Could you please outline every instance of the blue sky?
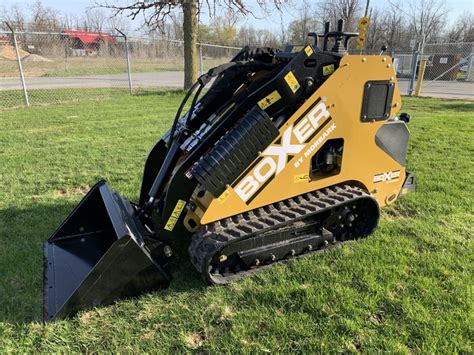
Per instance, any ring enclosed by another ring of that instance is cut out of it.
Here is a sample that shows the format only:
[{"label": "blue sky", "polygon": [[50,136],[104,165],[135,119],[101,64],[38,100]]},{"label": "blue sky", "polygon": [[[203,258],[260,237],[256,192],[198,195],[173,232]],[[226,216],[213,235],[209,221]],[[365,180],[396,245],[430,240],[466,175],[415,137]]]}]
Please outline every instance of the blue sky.
[{"label": "blue sky", "polygon": [[[42,0],[43,4],[58,10],[62,13],[68,13],[77,14],[82,12],[87,8],[95,5],[95,0]],[[246,19],[241,20],[239,24],[250,24],[257,28],[266,28],[272,30],[279,30],[280,26],[280,12],[274,11],[268,16],[257,10],[257,17],[262,17],[266,16],[264,19],[254,18],[250,16]],[[468,11],[474,12],[474,0],[446,0],[446,7],[452,10],[447,21],[451,22],[461,14]],[[15,0],[0,0],[0,4],[6,8],[18,4],[26,9],[36,1],[33,0],[25,0],[21,1]],[[293,12],[292,8],[297,9],[298,3],[302,3],[302,0],[293,0],[296,5],[284,12],[283,19],[285,23],[290,23],[297,15],[296,9]],[[387,5],[387,0],[371,0],[370,2],[372,7],[382,8]],[[250,0],[246,2],[256,9],[259,9],[254,0]],[[208,17],[205,14],[202,18],[205,23]],[[121,0],[120,3],[125,3],[127,0]],[[132,29],[138,26],[132,25]]]}]

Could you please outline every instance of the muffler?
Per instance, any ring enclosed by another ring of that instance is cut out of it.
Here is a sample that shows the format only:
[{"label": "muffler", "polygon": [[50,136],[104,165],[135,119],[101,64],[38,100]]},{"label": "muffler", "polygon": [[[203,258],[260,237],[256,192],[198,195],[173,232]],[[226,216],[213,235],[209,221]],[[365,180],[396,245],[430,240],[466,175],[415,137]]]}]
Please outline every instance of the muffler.
[{"label": "muffler", "polygon": [[86,309],[98,305],[109,304],[120,298],[132,297],[145,292],[168,287],[172,277],[168,270],[169,246],[153,238],[153,232],[143,224],[137,216],[136,208],[131,202],[112,191],[104,181],[100,181],[92,188],[62,224],[44,244],[45,265],[44,270],[44,320],[48,321],[65,318],[81,309]]}]

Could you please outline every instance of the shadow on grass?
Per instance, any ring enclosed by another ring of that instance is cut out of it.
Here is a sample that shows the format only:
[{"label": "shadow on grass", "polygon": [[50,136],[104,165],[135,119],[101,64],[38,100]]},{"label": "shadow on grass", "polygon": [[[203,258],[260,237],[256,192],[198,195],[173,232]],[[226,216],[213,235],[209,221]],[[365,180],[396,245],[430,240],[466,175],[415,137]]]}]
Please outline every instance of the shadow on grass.
[{"label": "shadow on grass", "polygon": [[461,102],[457,101],[444,101],[440,103],[440,105],[441,109],[446,112],[450,111],[463,112],[470,112],[468,113],[474,112],[474,102],[470,102],[464,101]]},{"label": "shadow on grass", "polygon": [[[43,278],[43,243],[63,221],[75,206],[75,203],[62,201],[55,204],[36,204],[27,208],[9,208],[0,210],[0,322],[22,323],[41,322],[43,314],[42,298]],[[175,256],[170,268],[173,273],[173,279],[170,289],[153,292],[158,296],[162,293],[167,295],[205,288],[206,286],[190,263],[186,245],[176,245],[175,250]]]},{"label": "shadow on grass", "polygon": [[134,90],[133,95],[134,96],[158,96],[181,95],[185,95],[186,91],[181,89],[172,89],[162,88],[152,89],[141,88]]}]

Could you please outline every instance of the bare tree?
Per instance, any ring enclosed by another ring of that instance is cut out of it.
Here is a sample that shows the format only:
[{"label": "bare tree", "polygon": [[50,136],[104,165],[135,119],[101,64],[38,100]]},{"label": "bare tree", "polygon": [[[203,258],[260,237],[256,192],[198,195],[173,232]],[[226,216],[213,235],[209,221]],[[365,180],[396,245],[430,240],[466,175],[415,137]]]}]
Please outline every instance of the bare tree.
[{"label": "bare tree", "polygon": [[318,4],[318,13],[325,21],[329,21],[333,24],[336,24],[339,19],[343,19],[344,21],[346,31],[352,31],[356,29],[357,25],[357,21],[361,16],[361,5],[360,0],[324,0]]},{"label": "bare tree", "polygon": [[103,9],[97,8],[92,8],[86,10],[83,20],[84,24],[83,26],[84,30],[89,31],[103,32],[107,22],[108,16]]},{"label": "bare tree", "polygon": [[[220,16],[214,17],[211,22],[207,27],[207,34],[206,39],[208,42],[226,45],[230,45],[235,44],[237,37],[238,30],[237,23],[240,18],[240,13],[236,13],[235,11],[226,11]],[[201,36],[199,41],[205,41]]]},{"label": "bare tree", "polygon": [[[104,0],[99,6],[111,9],[117,14],[126,14],[130,19],[135,20],[138,16],[142,15],[146,26],[152,29],[163,29],[171,15],[177,11],[182,11],[183,17],[184,60],[185,62],[185,76],[184,87],[188,89],[197,78],[197,51],[196,47],[198,28],[198,15],[202,7],[205,6],[211,15],[215,15],[217,8],[221,8],[247,15],[252,14],[250,5],[244,0],[160,0],[162,1],[150,0],[132,1],[124,5],[118,5]],[[288,0],[270,0],[272,4],[278,8]],[[264,10],[266,6],[266,0],[256,0],[257,4]]]},{"label": "bare tree", "polygon": [[37,0],[33,5],[31,9],[31,13],[30,30],[37,31],[48,31],[55,32],[60,31],[62,27],[62,23],[58,12],[51,8],[44,6],[40,0]]},{"label": "bare tree", "polygon": [[307,40],[307,33],[315,31],[318,22],[308,1],[305,0],[301,6],[298,10],[298,18],[290,23],[288,29],[289,37],[291,42],[296,43],[304,44]]},{"label": "bare tree", "polygon": [[474,42],[474,14],[470,12],[463,14],[457,18],[453,25],[448,30],[446,34],[446,38],[447,42]]},{"label": "bare tree", "polygon": [[258,44],[257,34],[257,30],[251,25],[246,25],[248,26],[241,27],[238,33],[238,37],[239,39],[238,44],[245,46],[246,45],[250,46],[254,46]]},{"label": "bare tree", "polygon": [[281,42],[282,44],[286,44],[287,40],[287,32],[285,24],[283,19],[283,15],[280,11],[280,36]]},{"label": "bare tree", "polygon": [[410,41],[408,29],[408,24],[406,19],[406,15],[393,6],[388,6],[390,7],[381,9],[375,8],[371,8],[368,15],[369,16],[370,24],[367,29],[366,40],[366,49],[377,50],[383,45],[385,45],[392,50],[408,49]]},{"label": "bare tree", "polygon": [[[4,21],[8,22],[18,31],[25,31],[26,27],[26,15],[18,4],[16,4],[10,8],[10,12],[5,9],[5,11],[2,11],[1,19],[2,21],[2,26],[5,26]],[[4,27],[4,29],[9,29],[6,27]]]},{"label": "bare tree", "polygon": [[107,16],[105,24],[105,29],[112,31],[117,28],[126,33],[129,32],[130,28],[130,22],[123,17],[121,16]]},{"label": "bare tree", "polygon": [[407,29],[407,25],[405,21],[406,15],[393,6],[391,6],[385,10],[383,16],[382,31],[382,35],[386,45],[392,49],[408,49],[409,47],[410,40],[408,37]]},{"label": "bare tree", "polygon": [[395,9],[407,16],[409,21],[409,29],[414,35],[417,40],[421,42],[434,41],[440,38],[446,21],[446,15],[450,12],[446,7],[446,2],[443,0],[411,0],[404,2],[405,8],[393,0],[388,0],[390,5]]},{"label": "bare tree", "polygon": [[369,50],[379,49],[384,44],[382,39],[383,35],[383,22],[382,18],[381,13],[378,9],[371,8],[368,15],[370,21],[370,25],[367,30],[366,37],[365,48]]}]

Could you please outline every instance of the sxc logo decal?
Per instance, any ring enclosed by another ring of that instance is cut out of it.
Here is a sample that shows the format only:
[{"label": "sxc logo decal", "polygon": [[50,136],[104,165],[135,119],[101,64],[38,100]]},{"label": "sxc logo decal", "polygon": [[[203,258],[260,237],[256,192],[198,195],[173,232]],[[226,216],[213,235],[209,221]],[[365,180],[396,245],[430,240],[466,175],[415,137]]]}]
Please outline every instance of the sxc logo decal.
[{"label": "sxc logo decal", "polygon": [[291,125],[285,129],[283,133],[276,141],[277,142],[270,145],[263,151],[250,172],[243,175],[246,176],[233,187],[237,194],[244,202],[249,203],[272,179],[283,171],[289,161],[306,147],[307,143],[311,141],[320,130],[330,121],[331,117],[324,102],[318,102],[309,112],[304,114]]}]

